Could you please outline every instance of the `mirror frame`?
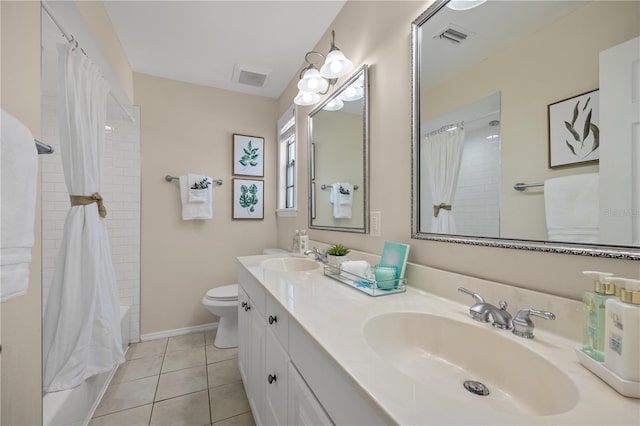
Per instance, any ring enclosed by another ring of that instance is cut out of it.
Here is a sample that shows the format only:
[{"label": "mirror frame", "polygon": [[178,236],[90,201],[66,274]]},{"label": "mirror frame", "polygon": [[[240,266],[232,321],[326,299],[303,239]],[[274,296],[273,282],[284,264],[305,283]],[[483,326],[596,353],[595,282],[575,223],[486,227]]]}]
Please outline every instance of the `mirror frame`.
[{"label": "mirror frame", "polygon": [[[316,229],[366,234],[369,233],[369,218],[370,214],[369,209],[369,92],[368,65],[365,64],[360,67],[340,86],[336,89],[308,114],[308,135],[307,142],[309,166],[308,179],[309,184],[308,191],[308,220],[310,229]],[[362,228],[352,228],[333,226],[313,225],[314,198],[315,194],[314,183],[310,172],[316,168],[314,155],[312,155],[313,137],[312,139],[313,127],[312,120],[314,115],[321,111],[331,100],[335,98],[341,93],[350,85],[358,79],[361,73],[364,77],[363,116],[363,189],[363,219],[364,223]]]},{"label": "mirror frame", "polygon": [[411,156],[412,178],[411,187],[411,238],[425,240],[512,249],[586,256],[613,258],[627,260],[640,260],[640,249],[626,246],[612,246],[589,244],[553,242],[502,238],[474,237],[419,232],[420,208],[419,204],[420,176],[419,160],[420,107],[420,27],[447,4],[450,0],[436,0],[417,18],[411,23],[411,83],[412,87],[411,96]]}]

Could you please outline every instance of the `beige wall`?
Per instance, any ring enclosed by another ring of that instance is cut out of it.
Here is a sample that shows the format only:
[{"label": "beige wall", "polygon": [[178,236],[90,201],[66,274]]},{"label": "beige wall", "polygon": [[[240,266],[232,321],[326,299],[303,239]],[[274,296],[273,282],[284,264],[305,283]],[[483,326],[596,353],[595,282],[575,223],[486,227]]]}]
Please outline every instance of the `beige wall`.
[{"label": "beige wall", "polygon": [[115,76],[119,81],[125,94],[132,103],[134,95],[133,80],[133,74],[126,55],[109,17],[105,9],[102,1],[96,1],[76,0],[76,5],[83,19],[90,28],[95,38],[102,53],[110,65]]},{"label": "beige wall", "polygon": [[[199,303],[209,288],[236,282],[236,255],[258,254],[262,248],[276,246],[275,198],[276,170],[276,124],[278,117],[277,102],[272,99],[236,93],[134,73],[135,102],[141,109],[142,203],[141,234],[141,333],[145,334],[213,322],[217,320]],[[265,137],[265,167],[264,220],[231,220],[232,158],[232,133]],[[165,182],[164,175],[178,176],[189,172],[202,173],[224,181],[223,186],[213,186],[213,220],[182,221],[178,182]]]},{"label": "beige wall", "polygon": [[[1,382],[0,425],[37,425],[42,423],[41,384],[41,217],[40,195],[36,208],[35,243],[32,251],[33,259],[31,264],[29,290],[25,295],[0,304],[1,341],[2,351],[0,356]],[[0,5],[1,25],[1,82],[0,93],[1,107],[23,122],[31,131],[36,139],[40,136],[40,2],[1,1]]]},{"label": "beige wall", "polygon": [[[501,195],[501,234],[507,238],[545,240],[547,235],[544,208],[543,191],[536,189],[520,192],[514,191],[512,187],[516,182],[541,182],[551,177],[599,171],[597,165],[574,167],[553,170],[548,168],[547,105],[599,87],[599,53],[603,50],[640,35],[640,2],[595,2],[581,8],[476,65],[469,68],[422,94],[423,99],[437,99],[437,102],[422,102],[423,122],[445,114],[493,93],[500,92],[502,108],[501,127],[502,182]],[[575,50],[580,45],[579,54],[566,54]]]},{"label": "beige wall", "polygon": [[[371,2],[349,1],[329,28],[336,29],[336,43],[357,66],[366,63],[370,65],[370,195],[371,211],[382,211],[382,237],[326,231],[310,230],[310,239],[330,243],[343,243],[355,249],[380,254],[384,240],[389,240],[411,244],[411,262],[527,288],[534,289],[577,299],[589,285],[582,277],[580,271],[590,269],[612,271],[619,275],[640,278],[640,262],[543,253],[417,240],[411,239],[411,141],[410,24],[432,2]],[[307,181],[306,116],[311,108],[301,106],[298,110],[299,191],[298,195],[300,215],[296,218],[278,218],[278,242],[281,247],[289,247],[295,229],[304,229],[307,225]],[[293,80],[279,100],[279,111],[284,111],[291,103],[297,91]],[[330,47],[327,33],[315,50],[326,51]]]}]

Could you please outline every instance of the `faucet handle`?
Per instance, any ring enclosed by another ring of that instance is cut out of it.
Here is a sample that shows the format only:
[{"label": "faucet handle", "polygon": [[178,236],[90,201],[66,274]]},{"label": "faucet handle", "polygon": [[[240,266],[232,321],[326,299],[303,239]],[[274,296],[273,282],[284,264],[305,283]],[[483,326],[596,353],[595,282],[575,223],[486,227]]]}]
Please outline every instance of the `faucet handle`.
[{"label": "faucet handle", "polygon": [[459,287],[457,290],[460,292],[467,294],[471,296],[475,299],[476,303],[485,303],[484,299],[478,294],[471,291],[463,287]]},{"label": "faucet handle", "polygon": [[551,312],[527,308],[519,311],[515,318],[513,320],[513,333],[520,337],[529,338],[533,338],[534,336],[533,332],[535,325],[530,318],[530,314],[536,316],[549,320],[555,320],[555,315]]}]

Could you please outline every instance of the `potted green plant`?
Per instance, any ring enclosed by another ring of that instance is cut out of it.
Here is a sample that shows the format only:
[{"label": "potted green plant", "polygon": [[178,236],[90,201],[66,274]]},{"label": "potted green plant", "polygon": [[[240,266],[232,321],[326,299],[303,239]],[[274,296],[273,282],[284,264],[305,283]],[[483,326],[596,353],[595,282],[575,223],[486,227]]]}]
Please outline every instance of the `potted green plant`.
[{"label": "potted green plant", "polygon": [[333,265],[338,266],[346,260],[346,255],[351,251],[347,247],[341,244],[334,244],[326,251],[329,264]]}]

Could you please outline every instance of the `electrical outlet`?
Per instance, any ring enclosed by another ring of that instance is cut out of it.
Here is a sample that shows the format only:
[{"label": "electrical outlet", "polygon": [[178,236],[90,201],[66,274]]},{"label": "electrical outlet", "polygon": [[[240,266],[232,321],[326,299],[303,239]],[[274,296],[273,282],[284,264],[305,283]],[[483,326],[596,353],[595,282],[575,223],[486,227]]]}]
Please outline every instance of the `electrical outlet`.
[{"label": "electrical outlet", "polygon": [[370,235],[376,237],[382,236],[381,235],[381,211],[372,211],[370,217]]}]

